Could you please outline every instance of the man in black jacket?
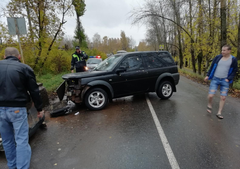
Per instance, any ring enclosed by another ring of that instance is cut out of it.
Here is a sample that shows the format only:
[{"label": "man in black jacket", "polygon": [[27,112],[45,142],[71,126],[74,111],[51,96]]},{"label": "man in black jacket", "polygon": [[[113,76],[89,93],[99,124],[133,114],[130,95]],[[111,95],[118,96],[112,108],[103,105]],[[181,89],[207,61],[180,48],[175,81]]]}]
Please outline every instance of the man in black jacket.
[{"label": "man in black jacket", "polygon": [[8,163],[8,167],[12,169],[15,168],[28,169],[30,165],[31,153],[31,149],[28,143],[29,138],[28,137],[29,128],[28,123],[26,105],[30,100],[29,93],[38,112],[38,117],[42,118],[44,114],[42,110],[42,103],[38,87],[33,70],[27,65],[21,63],[19,53],[17,49],[12,47],[7,47],[5,50],[4,60],[0,61],[0,130],[2,141]]},{"label": "man in black jacket", "polygon": [[78,46],[76,46],[76,51],[77,52],[73,53],[72,57],[71,66],[71,70],[72,74],[74,71],[74,67],[76,68],[76,72],[84,72],[85,70],[86,65],[86,61],[88,58],[88,57],[84,51],[81,51],[80,47]]}]

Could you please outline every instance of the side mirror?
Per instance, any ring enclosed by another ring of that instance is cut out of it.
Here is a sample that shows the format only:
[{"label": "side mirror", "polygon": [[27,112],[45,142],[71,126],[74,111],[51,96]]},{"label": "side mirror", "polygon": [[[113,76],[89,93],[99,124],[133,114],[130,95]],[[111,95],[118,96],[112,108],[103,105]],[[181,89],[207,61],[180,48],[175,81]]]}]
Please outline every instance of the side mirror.
[{"label": "side mirror", "polygon": [[120,66],[116,71],[117,75],[118,74],[122,72],[125,72],[127,70],[127,66]]}]

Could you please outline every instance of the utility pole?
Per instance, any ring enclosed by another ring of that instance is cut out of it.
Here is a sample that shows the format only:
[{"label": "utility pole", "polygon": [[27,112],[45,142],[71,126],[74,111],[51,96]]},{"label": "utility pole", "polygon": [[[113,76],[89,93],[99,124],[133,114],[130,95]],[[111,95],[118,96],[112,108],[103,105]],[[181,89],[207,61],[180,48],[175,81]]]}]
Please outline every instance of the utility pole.
[{"label": "utility pole", "polygon": [[23,55],[23,52],[21,46],[20,35],[27,34],[25,20],[24,18],[19,18],[13,17],[15,18],[7,18],[8,26],[9,34],[12,35],[17,35],[20,51],[23,63],[25,63]]},{"label": "utility pole", "polygon": [[18,26],[17,22],[17,18],[14,18],[15,25],[16,29],[16,32],[18,39],[20,51],[23,63],[25,63],[24,60],[23,54],[21,46],[20,38]]}]

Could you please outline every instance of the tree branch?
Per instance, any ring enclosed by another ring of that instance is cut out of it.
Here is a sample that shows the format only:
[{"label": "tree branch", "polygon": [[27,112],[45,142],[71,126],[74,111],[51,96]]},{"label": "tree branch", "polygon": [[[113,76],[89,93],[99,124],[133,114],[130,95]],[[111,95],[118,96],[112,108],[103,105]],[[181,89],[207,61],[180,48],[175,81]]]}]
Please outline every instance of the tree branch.
[{"label": "tree branch", "polygon": [[138,13],[132,14],[131,17],[134,17],[136,14],[136,17],[134,21],[133,20],[133,24],[137,24],[138,23],[144,19],[149,17],[153,17],[153,16],[162,18],[163,19],[167,20],[173,23],[183,30],[190,38],[193,43],[194,43],[194,39],[191,36],[188,31],[179,24],[173,20],[169,18],[167,18],[161,15],[148,10],[143,10],[141,11],[142,10],[138,11],[144,13],[140,15]]},{"label": "tree branch", "polygon": [[229,35],[228,38],[234,47],[238,47],[238,46],[230,37]]},{"label": "tree branch", "polygon": [[62,15],[62,19],[61,23],[60,23],[57,31],[54,36],[54,37],[51,42],[48,48],[47,54],[45,58],[44,59],[43,64],[42,62],[41,68],[43,67],[45,62],[47,59],[47,57],[49,54],[56,39],[61,30],[62,26],[68,21],[64,21],[65,15],[71,7],[71,6],[70,4],[66,10],[65,9],[65,4],[66,0],[64,0],[62,7],[62,13],[63,11]]}]

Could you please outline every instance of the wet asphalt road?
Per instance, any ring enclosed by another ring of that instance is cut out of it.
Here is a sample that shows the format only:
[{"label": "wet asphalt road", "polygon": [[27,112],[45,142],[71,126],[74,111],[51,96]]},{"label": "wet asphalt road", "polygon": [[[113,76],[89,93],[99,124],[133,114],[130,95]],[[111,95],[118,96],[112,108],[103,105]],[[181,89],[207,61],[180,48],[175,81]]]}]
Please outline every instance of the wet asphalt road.
[{"label": "wet asphalt road", "polygon": [[[78,108],[79,114],[75,116],[75,112],[66,116],[54,118],[50,118],[48,112],[46,120],[48,126],[47,130],[40,130],[31,138],[30,143],[32,151],[31,169],[50,169],[54,168],[63,169],[170,169],[171,165],[165,151],[149,108],[145,98],[148,97],[156,113],[171,148],[180,168],[185,169],[227,169],[231,168],[236,169],[240,168],[240,112],[239,108],[240,100],[234,98],[228,97],[223,112],[224,120],[218,120],[215,115],[218,108],[219,92],[214,99],[213,112],[211,115],[206,112],[207,96],[208,87],[195,83],[182,76],[176,92],[169,100],[160,100],[155,93],[151,93],[144,95],[132,96],[114,100],[106,109],[96,112],[92,112],[83,107]],[[0,169],[7,169],[4,154],[0,151]]]}]

